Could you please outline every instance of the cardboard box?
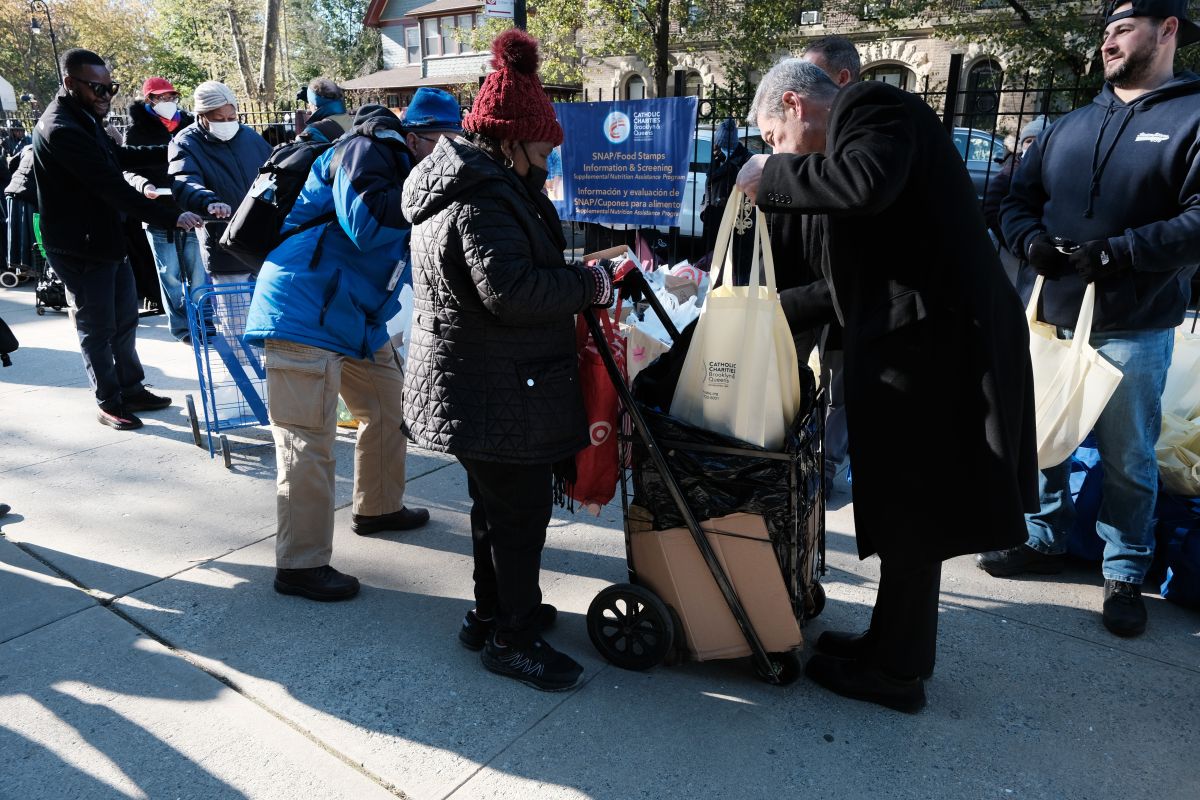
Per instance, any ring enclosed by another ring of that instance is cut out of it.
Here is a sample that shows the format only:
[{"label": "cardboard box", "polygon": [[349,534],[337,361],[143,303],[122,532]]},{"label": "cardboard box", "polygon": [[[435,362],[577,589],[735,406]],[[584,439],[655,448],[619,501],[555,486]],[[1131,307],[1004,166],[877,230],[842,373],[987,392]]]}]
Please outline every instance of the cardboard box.
[{"label": "cardboard box", "polygon": [[[698,661],[736,658],[751,655],[751,650],[703,558],[686,527],[654,532],[649,523],[649,512],[633,506],[628,520],[634,568],[639,580],[676,611],[682,621],[689,653]],[[738,513],[699,522],[750,618],[754,629],[768,652],[786,652],[801,647],[804,641],[762,516]]]}]

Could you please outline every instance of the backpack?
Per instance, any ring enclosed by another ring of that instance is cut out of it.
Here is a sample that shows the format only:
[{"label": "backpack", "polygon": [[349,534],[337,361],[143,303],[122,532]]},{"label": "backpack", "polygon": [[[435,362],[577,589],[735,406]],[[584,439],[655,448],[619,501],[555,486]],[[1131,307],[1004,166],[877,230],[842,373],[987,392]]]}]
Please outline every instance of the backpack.
[{"label": "backpack", "polygon": [[230,219],[220,240],[221,247],[244,263],[251,272],[257,273],[268,255],[286,239],[310,229],[333,222],[337,216],[332,212],[311,219],[284,234],[280,231],[307,180],[313,163],[343,135],[342,127],[332,120],[322,120],[310,126],[323,134],[328,141],[314,141],[301,135],[295,141],[282,143],[273,149],[247,194]]}]

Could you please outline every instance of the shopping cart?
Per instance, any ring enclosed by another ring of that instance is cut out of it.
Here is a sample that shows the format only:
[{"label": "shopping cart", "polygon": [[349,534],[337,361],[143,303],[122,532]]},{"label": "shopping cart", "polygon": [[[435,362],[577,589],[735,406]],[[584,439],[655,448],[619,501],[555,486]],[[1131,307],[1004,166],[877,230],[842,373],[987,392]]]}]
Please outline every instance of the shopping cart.
[{"label": "shopping cart", "polygon": [[[238,428],[268,425],[266,374],[261,350],[242,342],[246,318],[254,289],[254,283],[235,283],[202,286],[194,290],[184,283],[190,337],[196,362],[208,451],[212,459],[220,452],[226,469],[231,467],[231,445],[225,433]],[[206,445],[201,436],[199,417],[193,397],[189,394],[185,400],[195,444],[203,449]]]},{"label": "shopping cart", "polygon": [[[823,475],[824,396],[809,378],[808,406],[794,425],[782,451],[770,451],[693,427],[639,402],[624,380],[594,313],[587,311],[586,321],[620,399],[622,420],[620,484],[629,582],[604,588],[591,603],[586,617],[590,640],[607,661],[625,669],[642,670],[687,659],[710,660],[751,656],[758,677],[777,686],[792,683],[801,674],[799,625],[822,612],[826,599],[819,581],[825,570],[824,484]],[[620,278],[624,295],[643,295],[674,340],[681,338],[637,269]],[[744,515],[740,503],[763,488],[780,502]],[[709,466],[741,476],[744,485],[709,485],[705,476]]]}]

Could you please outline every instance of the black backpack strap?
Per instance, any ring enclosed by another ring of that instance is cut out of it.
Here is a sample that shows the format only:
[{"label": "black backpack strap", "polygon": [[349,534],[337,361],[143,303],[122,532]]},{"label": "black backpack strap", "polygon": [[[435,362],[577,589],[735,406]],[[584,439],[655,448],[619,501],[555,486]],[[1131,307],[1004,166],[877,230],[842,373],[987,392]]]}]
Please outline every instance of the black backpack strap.
[{"label": "black backpack strap", "polygon": [[336,211],[331,211],[324,214],[319,215],[298,225],[294,228],[287,231],[281,234],[279,240],[281,242],[293,236],[323,225],[325,225],[336,220]]},{"label": "black backpack strap", "polygon": [[332,143],[346,132],[339,123],[331,119],[323,119],[306,126],[305,131],[300,134],[297,138],[311,139],[311,136],[304,135],[310,130],[314,130],[322,135],[326,141]]}]

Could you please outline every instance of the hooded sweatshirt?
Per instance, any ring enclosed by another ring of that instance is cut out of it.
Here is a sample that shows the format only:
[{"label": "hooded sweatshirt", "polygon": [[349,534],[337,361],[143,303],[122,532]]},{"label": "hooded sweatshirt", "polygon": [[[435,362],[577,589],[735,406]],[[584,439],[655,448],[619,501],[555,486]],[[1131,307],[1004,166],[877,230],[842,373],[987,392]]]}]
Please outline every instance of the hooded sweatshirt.
[{"label": "hooded sweatshirt", "polygon": [[[1018,256],[1024,256],[1035,236],[1043,233],[1081,243],[1105,238],[1116,253],[1130,260],[1134,268],[1098,281],[1094,326],[1096,332],[1170,328],[1182,322],[1190,295],[1189,279],[1200,262],[1200,77],[1184,71],[1159,88],[1126,104],[1118,99],[1108,83],[1091,104],[1068,115],[1042,134],[1023,157],[1000,213],[1004,237]],[[1056,280],[1047,280],[1043,292],[1043,318],[1049,323],[1070,328],[1076,324],[1085,287],[1082,277],[1072,274]]]}]

